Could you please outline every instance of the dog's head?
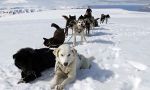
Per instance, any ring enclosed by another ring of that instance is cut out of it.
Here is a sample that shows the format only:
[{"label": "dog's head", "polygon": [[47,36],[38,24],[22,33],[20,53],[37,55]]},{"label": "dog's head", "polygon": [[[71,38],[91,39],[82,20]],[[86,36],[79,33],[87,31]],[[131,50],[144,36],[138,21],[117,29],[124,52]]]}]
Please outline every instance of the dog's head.
[{"label": "dog's head", "polygon": [[70,28],[71,26],[72,28],[76,20],[76,16],[75,15],[73,16],[69,15],[69,17],[67,16],[62,16],[66,19],[67,23],[66,21],[66,27]]},{"label": "dog's head", "polygon": [[76,16],[75,15],[73,16],[69,15],[69,19],[74,20],[76,20]]},{"label": "dog's head", "polygon": [[34,52],[34,50],[30,48],[24,48],[20,50],[15,54],[13,56],[14,61],[16,66],[23,71],[26,71],[31,69],[30,66],[31,60],[33,56]]},{"label": "dog's head", "polygon": [[43,38],[44,41],[43,44],[48,47],[50,46],[50,43],[51,39]]},{"label": "dog's head", "polygon": [[110,18],[110,15],[108,14],[104,17],[109,18]]},{"label": "dog's head", "polygon": [[85,19],[85,17],[81,15],[78,19],[78,20],[83,19]]},{"label": "dog's head", "polygon": [[56,57],[56,61],[57,59],[59,63],[60,62],[63,66],[67,66],[71,64],[75,59],[75,56],[77,52],[75,49],[66,44],[64,44],[58,47],[58,48],[53,51],[55,52],[53,52]]},{"label": "dog's head", "polygon": [[67,25],[68,29],[69,28],[73,27],[76,23],[76,21],[74,20],[70,20]]},{"label": "dog's head", "polygon": [[106,16],[103,14],[101,14],[101,17]]},{"label": "dog's head", "polygon": [[77,25],[78,29],[84,29],[85,27],[85,20],[84,19],[80,19],[77,21]]},{"label": "dog's head", "polygon": [[68,28],[73,27],[73,25],[74,25],[76,20],[76,16],[73,16],[69,15],[69,19],[67,21],[67,27],[70,27]]}]

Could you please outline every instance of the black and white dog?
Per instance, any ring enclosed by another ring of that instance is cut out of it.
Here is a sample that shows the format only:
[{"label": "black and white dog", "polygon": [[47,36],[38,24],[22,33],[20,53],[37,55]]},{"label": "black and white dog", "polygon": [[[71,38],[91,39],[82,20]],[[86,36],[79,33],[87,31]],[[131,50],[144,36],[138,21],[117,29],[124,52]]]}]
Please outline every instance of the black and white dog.
[{"label": "black and white dog", "polygon": [[46,38],[42,38],[44,39],[44,43],[43,44],[48,47],[52,48],[56,48],[63,44],[65,40],[65,34],[64,29],[59,27],[57,24],[53,23],[52,22],[51,27],[55,27],[56,28],[56,32],[55,30],[53,37],[48,39]]},{"label": "black and white dog", "polygon": [[13,55],[14,62],[16,67],[18,67],[21,71],[21,79],[18,83],[18,84],[21,83],[27,83],[34,80],[39,77],[41,76],[41,72],[47,69],[55,66],[55,55],[53,54],[53,50],[52,50],[48,48],[35,49],[29,48],[24,48],[20,49],[17,53]]},{"label": "black and white dog", "polygon": [[90,33],[91,28],[92,30],[92,27],[98,27],[98,20],[99,18],[94,19],[94,17],[92,16],[90,17],[86,15],[82,16],[82,15],[78,18],[83,19],[84,19],[85,22],[86,34],[87,35],[91,34]]},{"label": "black and white dog", "polygon": [[100,24],[103,24],[106,19],[106,25],[108,22],[108,18],[109,20],[110,16],[108,13],[107,15],[101,14]]},{"label": "black and white dog", "polygon": [[93,22],[91,18],[92,17],[90,17],[86,15],[82,16],[82,15],[78,18],[83,19],[84,19],[85,23],[86,33],[86,35],[89,35],[90,34],[90,30],[93,24],[92,25]]},{"label": "black and white dog", "polygon": [[81,42],[84,42],[82,41],[86,42],[85,33],[84,34],[86,27],[86,25],[84,24],[86,24],[84,19],[82,15],[78,18],[78,19],[73,25],[73,35],[74,39],[73,44],[75,47],[76,43],[76,36],[79,35],[81,36]]},{"label": "black and white dog", "polygon": [[73,25],[74,25],[76,20],[76,16],[75,15],[73,16],[69,15],[69,17],[64,15],[61,17],[64,17],[66,21],[66,25],[65,29],[66,27],[65,31],[66,37],[68,34],[68,29],[71,29],[73,34]]}]

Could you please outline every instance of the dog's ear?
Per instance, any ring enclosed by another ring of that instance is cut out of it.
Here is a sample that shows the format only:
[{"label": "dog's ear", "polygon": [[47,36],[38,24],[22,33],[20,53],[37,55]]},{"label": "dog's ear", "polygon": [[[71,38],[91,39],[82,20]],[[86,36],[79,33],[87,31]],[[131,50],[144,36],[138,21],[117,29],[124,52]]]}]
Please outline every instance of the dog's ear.
[{"label": "dog's ear", "polygon": [[58,48],[56,48],[53,52],[53,54],[57,57],[59,57],[59,53],[60,49]]},{"label": "dog's ear", "polygon": [[62,17],[66,18],[64,19],[67,20],[70,18],[67,16],[63,15]]},{"label": "dog's ear", "polygon": [[16,59],[17,54],[14,54],[13,57],[13,59]]},{"label": "dog's ear", "polygon": [[71,18],[71,15],[68,16]]},{"label": "dog's ear", "polygon": [[48,40],[47,39],[43,37],[44,40]]},{"label": "dog's ear", "polygon": [[101,18],[96,18],[95,20],[97,21],[97,20]]},{"label": "dog's ear", "polygon": [[72,49],[73,55],[76,55],[77,54],[77,50],[73,48]]}]

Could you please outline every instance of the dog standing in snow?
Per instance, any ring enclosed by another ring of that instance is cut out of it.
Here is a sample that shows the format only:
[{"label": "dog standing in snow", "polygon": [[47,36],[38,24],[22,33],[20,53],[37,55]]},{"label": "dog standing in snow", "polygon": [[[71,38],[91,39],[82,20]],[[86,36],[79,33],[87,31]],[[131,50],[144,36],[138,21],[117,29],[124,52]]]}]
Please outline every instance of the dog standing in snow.
[{"label": "dog standing in snow", "polygon": [[73,45],[76,46],[76,39],[77,35],[80,35],[81,37],[81,42],[84,42],[82,41],[87,42],[86,38],[85,37],[85,32],[84,32],[86,28],[84,19],[83,19],[79,17],[79,18],[76,22],[73,27],[73,36],[74,42],[73,40]]},{"label": "dog standing in snow", "polygon": [[66,21],[66,26],[65,31],[65,35],[68,36],[68,29],[71,29],[72,31],[72,35],[73,33],[73,26],[76,20],[76,16],[75,15],[73,16],[69,15],[69,17],[64,15],[62,16]]},{"label": "dog standing in snow", "polygon": [[108,22],[108,18],[109,20],[110,16],[108,13],[107,15],[101,14],[100,23],[101,24],[105,23],[104,22],[105,20],[107,25]]},{"label": "dog standing in snow", "polygon": [[53,52],[56,57],[55,70],[55,74],[51,84],[51,88],[57,90],[63,90],[66,85],[74,81],[76,77],[77,71],[79,69],[89,69],[91,66],[91,62],[90,62],[93,57],[88,59],[86,58],[82,55],[77,53],[77,51],[73,48],[66,44],[64,44],[62,45],[56,49],[53,51],[55,52]]}]

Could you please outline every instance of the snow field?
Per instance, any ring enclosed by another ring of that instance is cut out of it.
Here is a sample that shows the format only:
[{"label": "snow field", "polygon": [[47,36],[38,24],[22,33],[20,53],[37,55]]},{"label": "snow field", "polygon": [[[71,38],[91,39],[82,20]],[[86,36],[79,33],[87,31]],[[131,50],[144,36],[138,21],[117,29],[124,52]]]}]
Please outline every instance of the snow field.
[{"label": "snow field", "polygon": [[[95,58],[92,63],[92,66],[90,70],[82,70],[78,73],[77,78],[75,82],[70,84],[66,87],[66,90],[149,90],[150,81],[149,78],[150,72],[149,68],[150,60],[149,62],[150,54],[149,52],[150,50],[149,46],[150,42],[149,38],[150,38],[149,32],[150,28],[149,24],[150,22],[150,13],[140,12],[133,12],[120,9],[94,9],[92,14],[96,17],[100,17],[100,14],[104,13],[106,14],[110,13],[111,18],[108,25],[104,24],[91,30],[91,36],[87,37],[88,43],[82,45],[80,44],[75,47],[79,53],[83,54],[87,57],[94,56]],[[65,21],[62,17],[62,15],[75,15],[79,16],[85,12],[85,9],[74,9],[70,10],[51,10],[42,12],[38,12],[29,14],[23,14],[0,18],[0,32],[1,39],[0,37],[1,44],[0,51],[1,49],[0,56],[0,86],[1,90],[50,90],[50,82],[53,76],[53,69],[50,69],[44,72],[43,71],[43,76],[36,80],[31,83],[25,84],[17,84],[17,82],[20,78],[20,74],[18,69],[14,66],[12,56],[18,50],[25,47],[40,48],[44,47],[42,38],[45,37],[49,38],[53,36],[55,29],[50,27],[51,23],[56,23],[62,27],[66,26],[65,25]],[[72,44],[72,39],[68,43],[69,36],[64,43]]]}]

